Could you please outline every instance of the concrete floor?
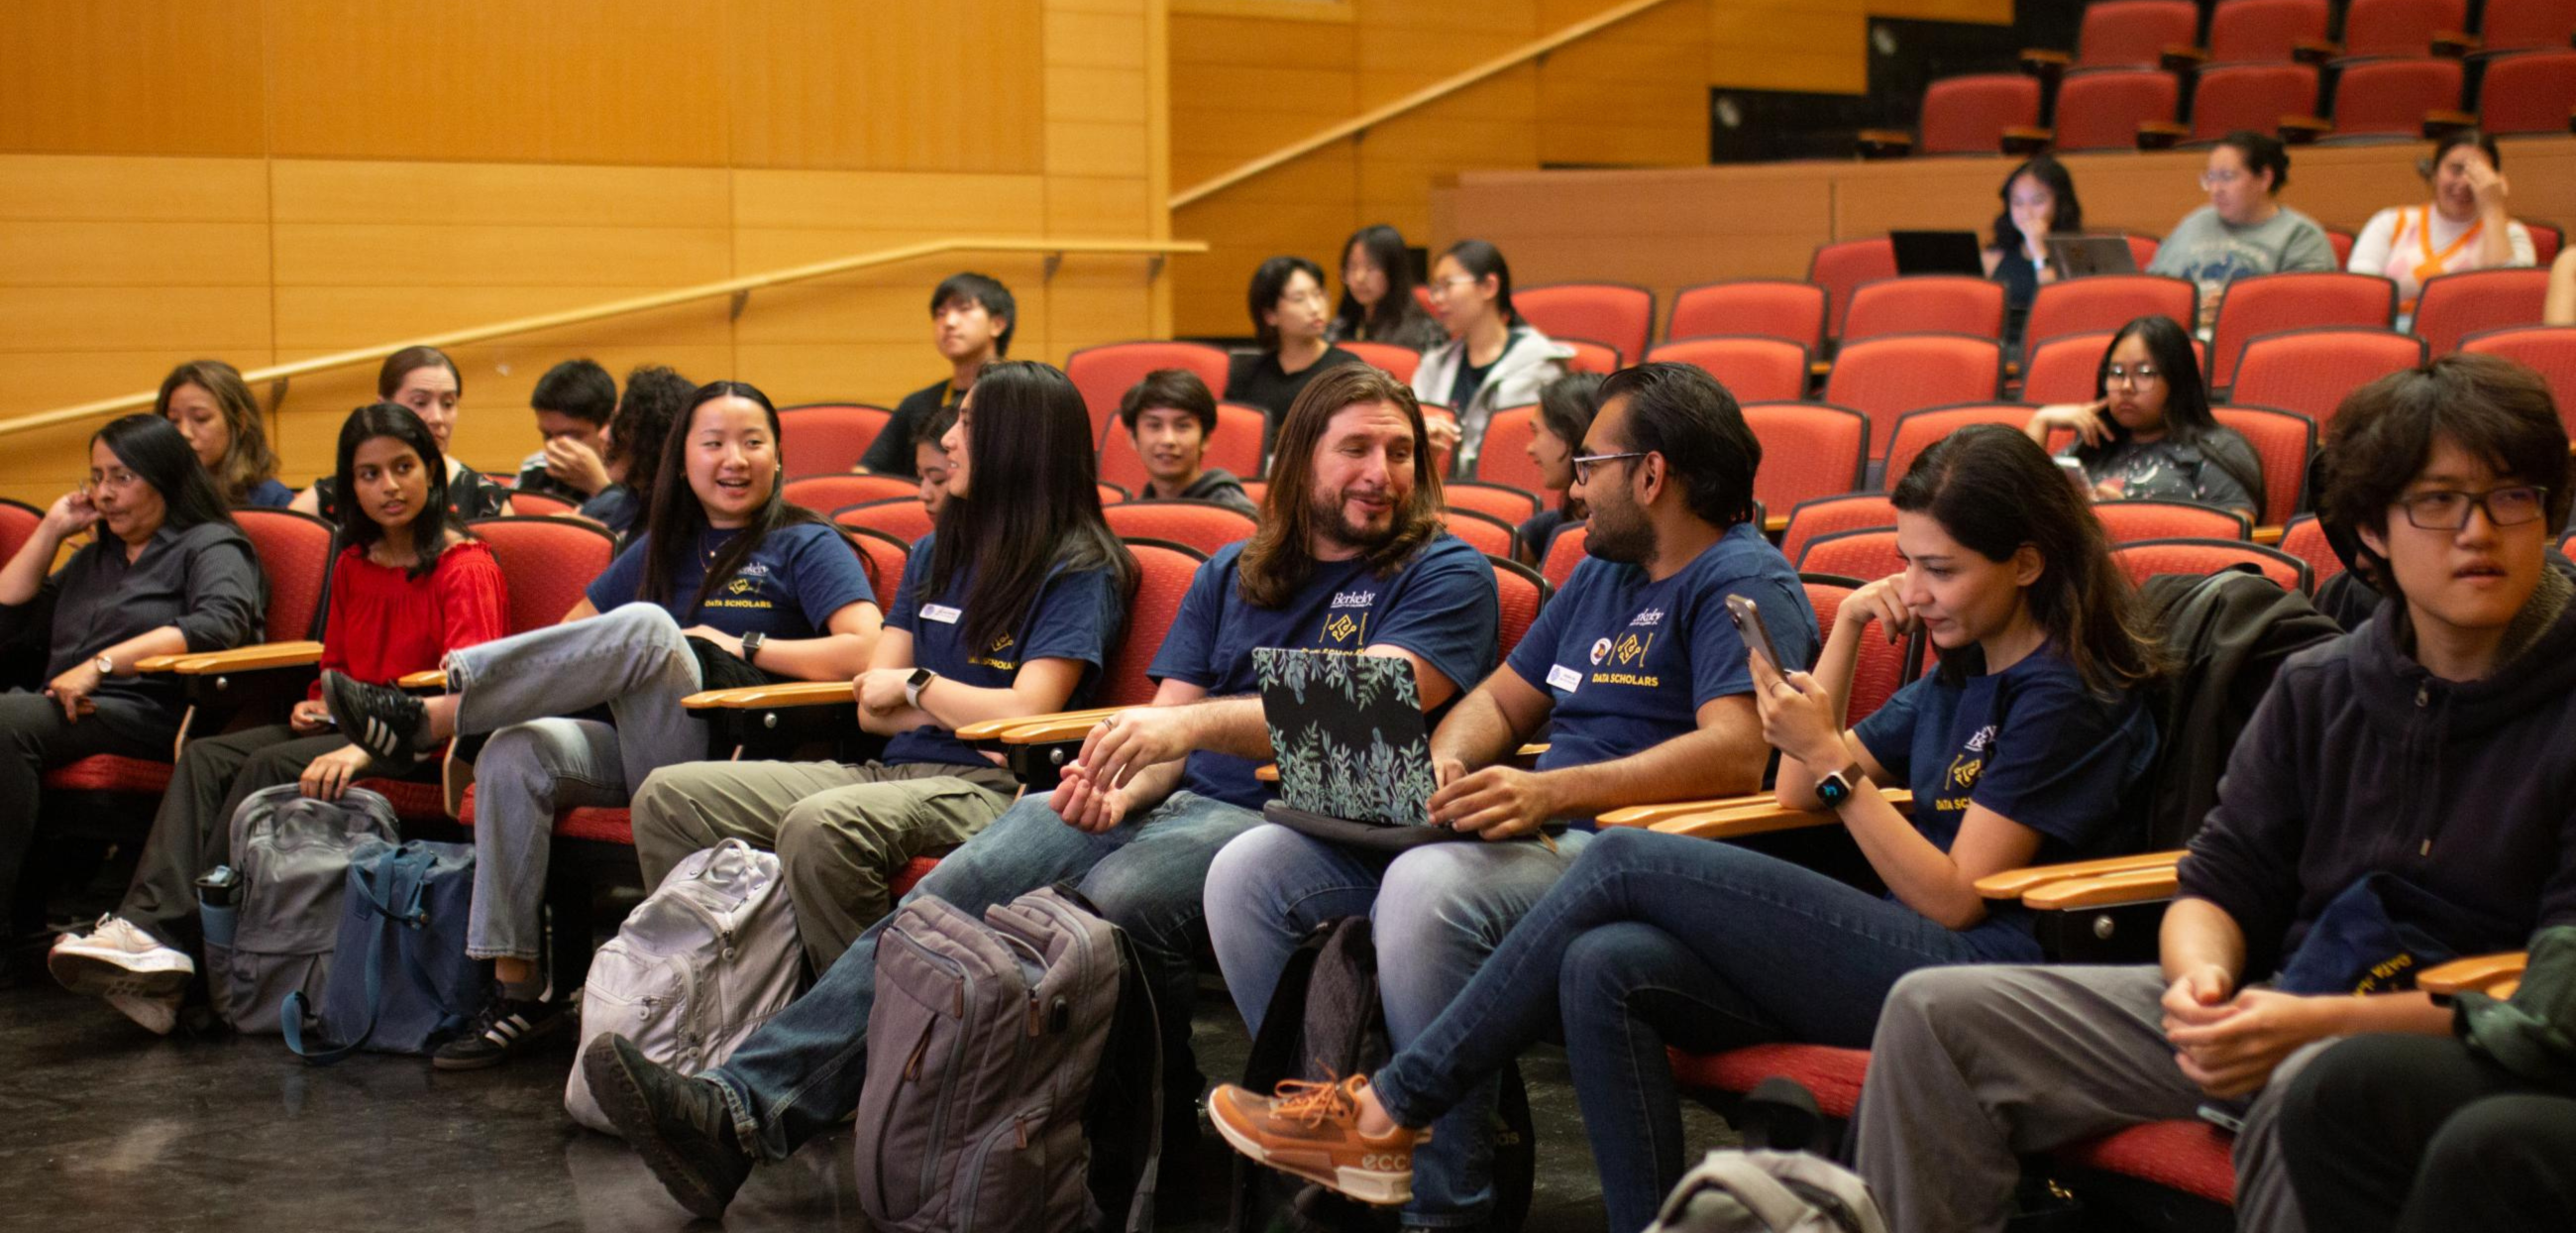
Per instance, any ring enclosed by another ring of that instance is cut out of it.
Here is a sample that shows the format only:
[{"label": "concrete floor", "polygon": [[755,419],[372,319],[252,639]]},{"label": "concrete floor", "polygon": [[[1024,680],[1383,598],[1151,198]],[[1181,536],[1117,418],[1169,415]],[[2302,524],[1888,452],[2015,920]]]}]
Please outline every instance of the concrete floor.
[{"label": "concrete floor", "polygon": [[[692,1224],[621,1142],[576,1127],[561,1110],[561,1091],[573,1054],[569,1031],[512,1065],[479,1073],[434,1073],[422,1058],[363,1055],[329,1068],[308,1068],[273,1037],[154,1038],[102,1003],[66,994],[41,976],[0,992],[0,1182],[8,1229],[140,1233],[159,1230],[534,1230],[654,1231]],[[729,1231],[867,1229],[852,1187],[848,1131],[757,1171],[722,1223]],[[1541,1170],[1529,1229],[1583,1233],[1602,1229],[1598,1188],[1560,1052],[1546,1049],[1524,1061],[1538,1128]],[[1167,1157],[1163,1229],[1195,1233],[1223,1228],[1222,1198],[1193,1212],[1185,1187],[1223,1174],[1222,1147],[1206,1157]],[[1247,1044],[1222,996],[1201,999],[1196,1028],[1203,1067],[1213,1074],[1237,1073]],[[1722,1122],[1693,1109],[1694,1140],[1714,1147],[1726,1136]]]}]

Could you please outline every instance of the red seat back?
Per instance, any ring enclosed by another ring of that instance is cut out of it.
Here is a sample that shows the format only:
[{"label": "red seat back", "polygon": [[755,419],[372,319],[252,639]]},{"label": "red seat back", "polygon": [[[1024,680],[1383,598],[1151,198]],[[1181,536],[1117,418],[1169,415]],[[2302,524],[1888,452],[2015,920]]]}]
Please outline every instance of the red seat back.
[{"label": "red seat back", "polygon": [[2546,326],[2528,325],[2473,334],[2463,339],[2458,350],[2467,353],[2496,355],[2515,360],[2540,372],[2550,387],[2563,421],[2576,433],[2576,326]]},{"label": "red seat back", "polygon": [[[1210,468],[1222,468],[1241,478],[1260,474],[1267,416],[1261,409],[1242,404],[1220,402],[1217,407],[1217,430],[1204,438],[1203,466]],[[1132,493],[1145,491],[1150,477],[1125,425],[1113,418],[1099,453],[1099,478]]]},{"label": "red seat back", "polygon": [[2236,512],[2196,503],[2138,500],[2096,503],[2092,508],[2114,545],[2160,539],[2204,539],[2249,541],[2251,526]]},{"label": "red seat back", "polygon": [[[2213,142],[2234,131],[2245,130],[2267,133],[2277,130],[2283,116],[2308,116],[2316,114],[2320,78],[2314,65],[2285,63],[2233,64],[2203,70],[2195,80],[2191,105],[2193,141]],[[2234,0],[2238,3],[2266,3],[2270,0]]]},{"label": "red seat back", "polygon": [[909,545],[904,541],[881,531],[863,527],[841,526],[841,530],[859,558],[881,609],[890,609],[909,555]]},{"label": "red seat back", "polygon": [[507,585],[506,633],[513,635],[559,623],[584,598],[586,589],[608,566],[617,551],[614,537],[604,529],[585,523],[553,518],[507,517],[469,521],[468,528],[490,545]]},{"label": "red seat back", "polygon": [[1225,351],[1205,344],[1167,341],[1140,341],[1099,345],[1072,352],[1063,370],[1081,394],[1090,413],[1093,441],[1104,441],[1109,426],[1116,418],[1120,402],[1129,389],[1153,371],[1170,368],[1187,370],[1198,376],[1211,392],[1222,396],[1229,378],[1229,361]]},{"label": "red seat back", "polygon": [[1444,511],[1444,523],[1450,533],[1485,555],[1506,558],[1515,557],[1516,527],[1494,516],[1473,510],[1451,508]]},{"label": "red seat back", "polygon": [[2307,415],[2324,427],[2349,393],[2383,376],[2422,365],[2427,359],[2423,339],[2385,329],[2323,328],[2290,331],[2256,337],[2246,344],[2229,401],[2233,404],[2274,407]]},{"label": "red seat back", "polygon": [[1668,341],[1714,335],[1756,335],[1778,338],[1803,345],[1813,352],[1823,347],[1828,296],[1824,288],[1811,283],[1776,280],[1741,280],[1697,285],[1682,290],[1676,298],[1666,333]]},{"label": "red seat back", "polygon": [[1849,408],[1810,403],[1746,404],[1742,409],[1745,420],[1764,450],[1755,478],[1755,497],[1770,509],[1790,509],[1805,500],[1853,491],[1861,484],[1869,447],[1869,418]]},{"label": "red seat back", "polygon": [[[1551,505],[1562,491],[1544,489],[1537,465],[1528,458],[1528,448],[1538,429],[1538,407],[1525,406],[1496,411],[1488,420],[1484,442],[1477,459],[1477,478],[1486,484],[1504,485],[1541,496]],[[1444,493],[1457,486],[1457,480],[1444,485]]]},{"label": "red seat back", "polygon": [[791,504],[826,513],[858,504],[904,497],[918,499],[920,487],[919,481],[895,475],[856,474],[840,473],[807,476],[790,480],[782,487],[782,496]]},{"label": "red seat back", "polygon": [[[1896,520],[1894,507],[1885,493],[1853,493],[1804,501],[1791,510],[1778,545],[1783,556],[1793,561],[1798,560],[1807,544],[1824,536],[1857,530],[1894,527]],[[1821,623],[1830,619],[1819,608],[1818,615]]]},{"label": "red seat back", "polygon": [[2118,330],[2139,316],[2164,315],[2189,329],[2198,322],[2198,285],[2186,279],[2155,275],[2097,275],[2058,281],[2040,287],[2032,301],[2023,329],[2024,339],[2049,340],[2072,334]]},{"label": "red seat back", "polygon": [[[1339,348],[1392,375],[1399,381],[1409,385],[1420,362],[1421,354],[1412,348],[1386,343],[1355,341],[1343,341],[1335,344]],[[1213,387],[1220,392],[1222,387]]]},{"label": "red seat back", "polygon": [[2291,330],[2327,326],[2388,327],[2393,319],[2397,295],[2394,282],[2381,276],[2339,272],[2292,272],[2237,279],[2224,290],[2217,313],[2208,360],[2208,382],[2214,393],[2232,385],[2241,353],[2249,338]]},{"label": "red seat back", "polygon": [[1889,437],[1884,485],[1891,489],[1925,450],[1959,428],[1973,424],[1996,424],[2020,430],[2038,408],[2023,403],[1983,403],[1915,411],[1899,418]]},{"label": "red seat back", "polygon": [[2174,74],[2150,67],[2097,69],[2067,74],[2062,80],[2055,112],[2054,145],[2060,152],[2133,149],[2140,123],[2172,123],[2177,119],[2182,87]]},{"label": "red seat back", "polygon": [[2576,108],[2576,51],[2563,47],[2551,50],[2528,51],[2495,57],[2487,62],[2479,92],[2480,113],[2483,126],[2490,133],[2564,133],[2572,108]]},{"label": "red seat back", "polygon": [[1181,607],[1181,603],[1205,557],[1186,545],[1150,539],[1129,538],[1125,541],[1140,571],[1125,625],[1104,666],[1096,696],[1100,706],[1130,706],[1150,704],[1158,688],[1147,673]]},{"label": "red seat back", "polygon": [[1892,243],[1886,236],[1819,244],[1812,257],[1807,281],[1826,291],[1829,328],[1834,337],[1840,338],[1853,290],[1863,283],[1898,276]]},{"label": "red seat back", "polygon": [[2301,514],[2286,524],[2278,548],[2306,562],[2317,585],[2321,586],[2329,579],[2345,569],[2342,561],[2333,550],[2321,524],[2313,514]]},{"label": "red seat back", "polygon": [[1103,508],[1103,513],[1112,531],[1123,538],[1148,538],[1182,544],[1210,557],[1229,544],[1248,539],[1258,526],[1250,515],[1210,502],[1191,500],[1140,500]]},{"label": "red seat back", "polygon": [[2005,313],[2005,292],[2001,283],[1981,277],[1920,275],[1867,282],[1854,290],[1841,337],[1847,343],[1894,334],[1942,332],[2000,339]]},{"label": "red seat back", "polygon": [[2458,59],[2428,57],[2419,49],[2412,58],[2358,61],[2341,68],[2332,119],[2336,135],[2394,134],[2411,135],[2418,133],[2427,112],[2458,110],[2463,97],[2464,67]]},{"label": "red seat back", "polygon": [[1562,362],[1567,371],[1589,373],[1607,376],[1622,366],[1623,356],[1610,344],[1579,337],[1551,335],[1550,340],[1574,351],[1574,356]]},{"label": "red seat back", "polygon": [[2162,50],[2169,46],[2195,45],[2199,24],[2199,8],[2192,0],[2101,0],[2084,8],[2077,44],[2076,67],[2088,68],[2153,66],[2160,63]]},{"label": "red seat back", "polygon": [[0,563],[12,559],[31,537],[43,518],[43,511],[14,500],[0,499]]},{"label": "red seat back", "polygon": [[1740,402],[1794,401],[1804,396],[1809,374],[1809,352],[1805,346],[1776,338],[1760,336],[1706,336],[1663,343],[1647,353],[1646,359],[1687,364],[1706,370]]},{"label": "red seat back", "polygon": [[1896,545],[1897,533],[1892,526],[1848,531],[1815,537],[1803,545],[1795,566],[1803,573],[1834,574],[1867,582],[1902,572],[1904,564]]},{"label": "red seat back", "polygon": [[2545,262],[2540,267],[2473,270],[2439,275],[2426,281],[2416,303],[2413,332],[2424,340],[2431,354],[2438,357],[2458,350],[2463,339],[2474,333],[2540,321],[2550,275]]},{"label": "red seat back", "polygon": [[1539,572],[1517,561],[1488,554],[1495,577],[1500,618],[1498,633],[1499,657],[1508,659],[1555,590]]},{"label": "red seat back", "polygon": [[[1886,702],[1907,681],[1907,641],[1872,637],[1862,639],[1860,653],[1856,662],[1845,717],[1846,724],[1858,724]],[[1866,580],[1810,571],[1800,577],[1821,632],[1829,638],[1843,602]]]},{"label": "red seat back", "polygon": [[1990,338],[1940,334],[1910,334],[1879,337],[1845,345],[1836,358],[1822,400],[1856,409],[1870,417],[1878,439],[1888,440],[1897,419],[1906,413],[1930,407],[1990,401],[1998,396],[2002,373],[2001,344]]},{"label": "red seat back", "polygon": [[1653,293],[1645,288],[1622,284],[1585,282],[1536,285],[1514,289],[1511,297],[1516,314],[1554,340],[1589,339],[1608,345],[1626,362],[1645,353],[1655,316]]},{"label": "red seat back", "polygon": [[2302,503],[2308,463],[2317,442],[2317,426],[2314,420],[2291,412],[2261,408],[2213,406],[2213,415],[2221,425],[2243,435],[2257,456],[2264,483],[2264,507],[2259,516],[2263,525],[2282,525]]},{"label": "red seat back", "polygon": [[1096,481],[1095,485],[1100,501],[1103,506],[1121,503],[1133,499],[1133,493],[1122,486],[1104,481]]},{"label": "red seat back", "polygon": [[[2207,46],[2210,62],[2217,64],[2289,61],[2299,42],[2324,40],[2328,34],[2329,6],[2326,0],[2220,0],[2211,15]],[[2258,131],[2271,132],[2270,124],[2259,126]]]},{"label": "red seat back", "polygon": [[783,471],[790,476],[850,472],[892,418],[890,409],[859,403],[813,403],[781,408],[779,450]]},{"label": "red seat back", "polygon": [[2286,590],[2311,591],[2311,570],[2303,560],[2279,550],[2254,543],[2209,539],[2156,539],[2114,545],[2113,555],[2135,584],[2143,584],[2147,578],[2160,574],[2206,575],[2239,564],[2254,564],[2268,578]]},{"label": "red seat back", "polygon": [[2490,0],[2484,7],[2480,31],[2482,46],[2489,51],[2566,48],[2576,36],[2576,0]]},{"label": "red seat back", "polygon": [[[2427,56],[2435,33],[2467,30],[2467,0],[2350,0],[2345,13],[2341,39],[2346,56]],[[2514,0],[2498,0],[2509,5]]]},{"label": "red seat back", "polygon": [[515,491],[510,494],[510,508],[513,513],[520,516],[541,517],[576,513],[579,507],[572,502],[553,496],[526,491]]},{"label": "red seat back", "polygon": [[1588,528],[1583,524],[1577,523],[1560,528],[1549,544],[1540,572],[1551,586],[1561,591],[1579,564],[1587,555]]},{"label": "red seat back", "polygon": [[233,511],[234,518],[250,542],[268,586],[264,638],[268,642],[295,641],[318,637],[333,561],[334,527],[320,518],[282,508],[246,508]]},{"label": "red seat back", "polygon": [[2041,85],[2037,79],[2017,72],[1950,77],[1931,82],[1922,95],[1918,149],[1925,154],[1992,154],[2000,152],[2005,129],[2036,127],[2041,115]]},{"label": "red seat back", "polygon": [[1454,480],[1443,483],[1444,506],[1451,509],[1465,509],[1487,514],[1515,526],[1540,511],[1540,497],[1526,489],[1491,481]]},{"label": "red seat back", "polygon": [[847,527],[862,527],[882,532],[907,544],[915,543],[935,530],[935,523],[927,507],[916,497],[900,497],[865,503],[840,510],[833,515],[835,523]]},{"label": "red seat back", "polygon": [[2529,219],[2520,219],[2533,242],[2537,268],[2549,269],[2564,244],[2564,229],[2555,224]]}]

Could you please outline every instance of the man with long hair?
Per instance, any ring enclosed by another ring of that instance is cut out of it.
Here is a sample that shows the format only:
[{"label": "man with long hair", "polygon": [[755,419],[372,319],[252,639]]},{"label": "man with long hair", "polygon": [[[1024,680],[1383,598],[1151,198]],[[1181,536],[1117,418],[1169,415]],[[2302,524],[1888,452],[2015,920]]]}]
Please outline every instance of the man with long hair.
[{"label": "man with long hair", "polygon": [[[1188,1048],[1192,945],[1207,868],[1220,847],[1259,823],[1264,794],[1253,769],[1271,754],[1249,651],[1260,646],[1337,649],[1402,658],[1412,664],[1424,706],[1436,712],[1494,663],[1499,615],[1491,566],[1440,526],[1441,500],[1418,405],[1405,386],[1371,366],[1345,365],[1316,376],[1287,415],[1259,532],[1200,568],[1150,671],[1160,683],[1153,705],[1124,710],[1098,726],[1052,796],[1028,795],[953,854],[907,896],[934,895],[969,913],[1066,880],[1134,939],[1161,1008],[1171,1116],[1187,1114],[1203,1083]],[[682,1205],[703,1216],[719,1215],[757,1160],[782,1160],[803,1142],[837,1126],[858,1104],[880,926],[863,933],[808,992],[747,1041],[726,1064],[693,1079],[652,1062],[623,1037],[603,1036],[587,1046],[580,1061],[606,1112]]]}]

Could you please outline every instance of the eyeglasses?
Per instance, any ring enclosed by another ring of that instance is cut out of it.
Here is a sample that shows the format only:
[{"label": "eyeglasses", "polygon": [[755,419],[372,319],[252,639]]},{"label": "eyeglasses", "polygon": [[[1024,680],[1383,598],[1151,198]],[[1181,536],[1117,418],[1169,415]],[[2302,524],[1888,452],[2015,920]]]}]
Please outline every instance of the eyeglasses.
[{"label": "eyeglasses", "polygon": [[1607,462],[1647,457],[1648,451],[1623,452],[1576,456],[1570,460],[1576,482],[1588,484],[1590,480],[1590,472],[1594,465]]},{"label": "eyeglasses", "polygon": [[2482,510],[2491,525],[2499,528],[2529,524],[2544,517],[2545,487],[2523,485],[2500,488],[2478,493],[2448,490],[2422,492],[2401,497],[2394,503],[2405,510],[2408,523],[2421,530],[2457,530],[2466,527],[2472,508]]},{"label": "eyeglasses", "polygon": [[2163,374],[2156,368],[2145,364],[2131,369],[2114,363],[2105,370],[2105,385],[2126,384],[2134,388],[2155,384],[2162,379]]},{"label": "eyeglasses", "polygon": [[1449,278],[1433,280],[1426,285],[1427,292],[1434,299],[1445,299],[1460,285],[1474,285],[1482,280],[1472,276],[1460,275]]},{"label": "eyeglasses", "polygon": [[2206,191],[2217,187],[2234,183],[2246,175],[2243,170],[2226,170],[2204,171],[2199,178],[2200,187]]}]

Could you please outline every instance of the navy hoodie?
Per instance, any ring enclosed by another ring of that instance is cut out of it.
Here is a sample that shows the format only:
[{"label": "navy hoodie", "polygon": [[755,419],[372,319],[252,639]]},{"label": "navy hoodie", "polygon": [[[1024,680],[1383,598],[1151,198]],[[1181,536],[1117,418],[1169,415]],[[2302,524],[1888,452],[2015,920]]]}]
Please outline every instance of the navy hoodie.
[{"label": "navy hoodie", "polygon": [[2371,619],[2343,638],[2302,652],[2284,664],[2232,755],[2215,806],[2180,867],[2180,893],[2219,905],[2241,926],[2249,950],[2249,976],[2268,969],[2296,948],[2329,900],[2369,873],[2386,871],[2471,912],[2478,937],[2444,938],[2463,953],[2522,948],[2536,928],[2576,922],[2576,604],[2569,604],[2529,648],[2487,679],[2461,684],[2437,679],[2397,646],[2398,606],[2385,602]]}]

